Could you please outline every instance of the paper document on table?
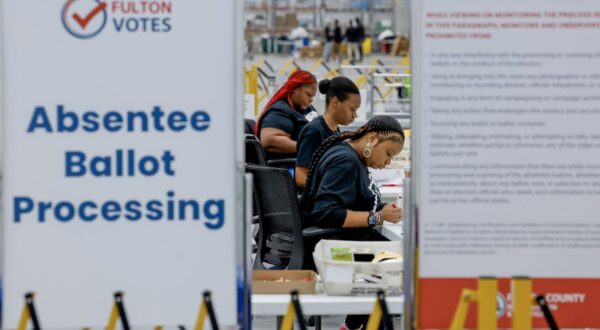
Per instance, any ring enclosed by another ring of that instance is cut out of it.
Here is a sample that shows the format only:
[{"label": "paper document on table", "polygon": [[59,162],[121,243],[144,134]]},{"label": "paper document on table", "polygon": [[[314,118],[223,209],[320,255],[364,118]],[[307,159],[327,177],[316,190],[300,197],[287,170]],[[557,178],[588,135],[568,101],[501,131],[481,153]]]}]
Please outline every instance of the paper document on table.
[{"label": "paper document on table", "polygon": [[403,221],[399,221],[398,223],[385,222],[384,226],[385,225],[386,226],[403,227]]},{"label": "paper document on table", "polygon": [[373,178],[378,185],[383,186],[402,186],[404,178],[404,172],[400,170],[396,169],[370,169],[371,174]]}]

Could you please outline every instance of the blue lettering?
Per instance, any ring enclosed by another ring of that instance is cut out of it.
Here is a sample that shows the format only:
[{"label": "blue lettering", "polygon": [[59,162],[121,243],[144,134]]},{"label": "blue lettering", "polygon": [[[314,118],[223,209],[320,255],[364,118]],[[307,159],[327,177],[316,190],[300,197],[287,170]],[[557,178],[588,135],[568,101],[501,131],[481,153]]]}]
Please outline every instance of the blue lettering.
[{"label": "blue lettering", "polygon": [[143,32],[147,32],[147,24],[149,20],[150,19],[145,17],[143,18],[139,18],[139,22],[143,23],[142,24],[142,30]]},{"label": "blue lettering", "polygon": [[[139,21],[133,18],[131,18],[126,20],[126,27],[130,32],[134,32],[138,30],[139,26]],[[132,23],[134,24],[129,24]]]},{"label": "blue lettering", "polygon": [[[58,120],[57,131],[60,132],[72,132],[77,130],[79,120],[77,116],[74,112],[64,112],[64,106],[58,104],[57,109],[57,122]],[[66,124],[70,122],[70,126]]]},{"label": "blue lettering", "polygon": [[215,221],[206,222],[205,225],[208,229],[215,230],[219,229],[223,226],[224,222],[224,202],[221,198],[221,200],[209,200],[205,202],[204,209],[204,213],[205,217],[209,220],[217,220]]},{"label": "blue lettering", "polygon": [[147,132],[148,130],[148,117],[146,113],[141,111],[139,112],[128,112],[127,115],[128,118],[127,121],[128,126],[127,127],[128,131],[133,132],[135,129],[134,122],[135,122],[134,118],[139,118],[141,122],[141,127],[140,131],[143,132]]},{"label": "blue lettering", "polygon": [[126,215],[125,216],[128,220],[135,221],[139,220],[140,219],[142,214],[139,209],[141,207],[141,203],[137,201],[130,201],[125,204]]},{"label": "blue lettering", "polygon": [[122,127],[123,122],[123,118],[120,113],[112,111],[107,113],[106,113],[104,117],[104,125],[109,132],[114,132],[119,131]]},{"label": "blue lettering", "polygon": [[128,169],[128,175],[130,176],[134,176],[135,174],[135,154],[134,150],[129,149],[127,152],[128,164],[127,163]]},{"label": "blue lettering", "polygon": [[152,22],[152,31],[155,32],[161,32],[160,28],[160,23],[161,23],[159,18],[153,18],[151,22]]},{"label": "blue lettering", "polygon": [[[61,202],[57,203],[54,209],[54,215],[56,219],[62,222],[67,222],[73,219],[73,218],[75,214],[75,209],[73,205],[71,203],[67,202]],[[60,212],[65,209],[67,213],[63,215],[64,212]]]},{"label": "blue lettering", "polygon": [[45,222],[46,218],[46,213],[47,211],[52,209],[52,203],[50,202],[39,202],[38,205],[39,208],[38,221],[41,223]]},{"label": "blue lettering", "polygon": [[174,218],[174,202],[172,199],[175,195],[173,191],[169,191],[168,190],[167,195],[169,198],[167,202],[167,217],[169,221],[173,220]]},{"label": "blue lettering", "polygon": [[[152,156],[146,156],[142,158],[141,159],[139,163],[139,170],[142,174],[146,176],[150,176],[154,175],[158,172],[160,165],[158,159]],[[150,166],[149,170],[147,165],[151,165]]]},{"label": "blue lettering", "polygon": [[188,205],[192,207],[192,219],[196,221],[200,219],[200,207],[197,201],[193,200],[180,200],[179,203],[179,219],[181,220],[185,220],[186,218],[186,213],[185,211]]},{"label": "blue lettering", "polygon": [[82,128],[87,132],[94,132],[98,130],[100,126],[97,120],[98,120],[99,117],[97,113],[91,112],[87,112],[83,115],[82,119],[83,123]]},{"label": "blue lettering", "polygon": [[117,149],[116,152],[116,174],[119,178],[120,177],[123,175],[123,167],[122,163],[123,159],[123,152],[121,149]]},{"label": "blue lettering", "polygon": [[159,220],[163,217],[163,213],[161,209],[162,205],[160,201],[154,200],[152,200],[147,203],[146,207],[148,211],[147,216],[149,220],[153,220],[154,221]]},{"label": "blue lettering", "polygon": [[170,151],[165,151],[163,154],[162,160],[163,160],[165,168],[165,173],[169,176],[173,176],[175,175],[175,171],[172,167],[173,162],[175,158],[171,153]]},{"label": "blue lettering", "polygon": [[163,20],[163,24],[165,27],[166,28],[162,31],[165,32],[170,32],[172,28],[171,29],[170,18],[164,18]]},{"label": "blue lettering", "polygon": [[124,20],[123,18],[119,19],[113,18],[113,22],[115,26],[115,28],[117,32],[121,32],[122,29],[124,24]]},{"label": "blue lettering", "polygon": [[30,122],[27,132],[29,133],[33,132],[37,128],[42,128],[46,130],[46,132],[53,132],[52,125],[51,127],[50,121],[45,110],[45,107],[39,106],[34,109],[34,113]]},{"label": "blue lettering", "polygon": [[160,132],[164,131],[164,127],[161,122],[161,119],[164,115],[164,111],[161,110],[160,106],[155,106],[151,114],[154,120],[154,124],[156,131]]},{"label": "blue lettering", "polygon": [[89,222],[95,220],[97,217],[97,213],[89,214],[86,213],[86,208],[93,209],[97,209],[97,204],[91,201],[85,201],[80,205],[79,210],[79,217],[84,221]]},{"label": "blue lettering", "polygon": [[203,215],[205,219],[204,226],[211,230],[218,230],[224,226],[225,216],[225,203],[223,199],[209,199],[202,205],[199,201],[192,199],[177,199],[174,191],[167,191],[165,200],[150,200],[144,203],[137,200],[120,201],[114,200],[105,201],[100,203],[92,200],[84,200],[78,203],[64,200],[56,203],[45,201],[36,201],[29,197],[18,196],[13,199],[14,223],[21,223],[26,216],[37,219],[37,223],[46,223],[46,218],[64,223],[73,222],[72,220],[79,219],[86,224],[102,219],[109,222],[114,222],[124,218],[130,221],[137,221],[144,219],[154,221],[166,220],[170,221],[191,219],[195,222],[200,220]]},{"label": "blue lettering", "polygon": [[118,202],[114,201],[107,201],[102,207],[101,211],[103,218],[107,220],[108,221],[113,221],[117,220],[120,216],[120,214],[121,208]]},{"label": "blue lettering", "polygon": [[33,209],[34,204],[32,199],[25,197],[15,197],[13,202],[14,216],[14,222],[18,224],[21,220],[21,215],[24,213],[28,213],[32,211]]},{"label": "blue lettering", "polygon": [[193,128],[198,131],[203,131],[207,129],[210,125],[210,118],[209,114],[203,111],[198,111],[194,113],[193,113],[191,119],[192,117],[191,123]]},{"label": "blue lettering", "polygon": [[110,163],[111,158],[108,156],[104,157],[96,156],[97,157],[93,157],[90,163],[90,169],[91,173],[95,176],[107,176],[107,177],[111,175],[111,161]]},{"label": "blue lettering", "polygon": [[178,132],[183,130],[186,128],[186,124],[187,120],[186,114],[180,111],[175,111],[171,113],[170,113],[168,117],[168,125],[171,130]]},{"label": "blue lettering", "polygon": [[86,157],[84,152],[76,151],[67,151],[65,154],[65,175],[68,177],[78,177],[82,176],[86,174],[86,169],[83,165],[84,160],[85,162]]}]

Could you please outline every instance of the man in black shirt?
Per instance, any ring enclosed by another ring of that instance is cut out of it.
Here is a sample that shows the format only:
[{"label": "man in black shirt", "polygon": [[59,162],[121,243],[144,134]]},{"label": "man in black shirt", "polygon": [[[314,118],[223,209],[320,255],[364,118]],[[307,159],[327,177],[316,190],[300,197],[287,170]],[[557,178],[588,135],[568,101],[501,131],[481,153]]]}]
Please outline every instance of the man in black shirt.
[{"label": "man in black shirt", "polygon": [[333,58],[334,62],[337,58],[338,63],[341,62],[341,44],[343,40],[343,38],[341,28],[339,25],[339,21],[336,19],[334,22],[334,28],[333,45],[332,50],[333,56]]},{"label": "man in black shirt", "polygon": [[328,23],[324,31],[324,46],[323,57],[325,62],[329,62],[333,45],[334,36],[334,32],[330,25],[330,23]]},{"label": "man in black shirt", "polygon": [[358,17],[357,16],[355,20],[356,24],[356,28],[358,40],[358,45],[359,57],[358,61],[362,63],[363,57],[363,55],[362,46],[365,39],[365,30],[363,25]]}]

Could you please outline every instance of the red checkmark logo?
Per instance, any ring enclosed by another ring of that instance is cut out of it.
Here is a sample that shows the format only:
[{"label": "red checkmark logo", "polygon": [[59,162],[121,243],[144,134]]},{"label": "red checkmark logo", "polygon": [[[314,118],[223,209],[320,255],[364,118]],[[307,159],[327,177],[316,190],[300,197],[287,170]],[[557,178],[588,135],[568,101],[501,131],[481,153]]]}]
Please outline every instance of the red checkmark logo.
[{"label": "red checkmark logo", "polygon": [[78,13],[73,13],[72,18],[80,25],[82,29],[85,29],[86,27],[89,23],[94,17],[105,9],[107,5],[103,2],[101,2],[90,12],[82,18]]}]

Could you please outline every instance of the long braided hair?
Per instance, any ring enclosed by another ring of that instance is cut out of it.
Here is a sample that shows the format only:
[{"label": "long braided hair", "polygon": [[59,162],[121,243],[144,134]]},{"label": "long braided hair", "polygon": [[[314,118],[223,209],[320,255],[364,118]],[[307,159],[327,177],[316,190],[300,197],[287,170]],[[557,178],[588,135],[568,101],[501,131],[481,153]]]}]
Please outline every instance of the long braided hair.
[{"label": "long braided hair", "polygon": [[324,141],[313,154],[307,174],[307,178],[300,203],[301,209],[305,209],[308,205],[308,201],[312,199],[311,192],[311,184],[318,165],[323,155],[335,145],[344,141],[349,140],[353,141],[359,139],[368,133],[372,132],[376,132],[380,143],[389,140],[401,143],[406,139],[401,125],[396,119],[390,116],[376,116],[371,119],[364,125],[354,132],[348,131],[331,136]]}]

